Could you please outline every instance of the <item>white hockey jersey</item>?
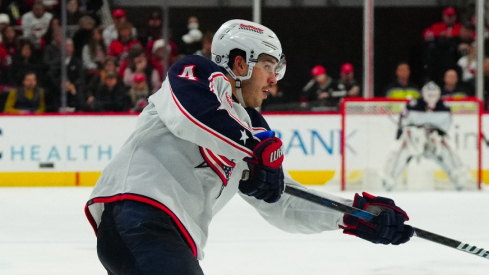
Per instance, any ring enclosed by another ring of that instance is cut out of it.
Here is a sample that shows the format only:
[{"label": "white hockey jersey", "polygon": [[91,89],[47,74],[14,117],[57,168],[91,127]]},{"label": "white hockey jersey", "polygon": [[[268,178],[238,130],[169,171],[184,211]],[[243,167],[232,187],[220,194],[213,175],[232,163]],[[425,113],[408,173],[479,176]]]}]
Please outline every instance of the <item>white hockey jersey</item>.
[{"label": "white hockey jersey", "polygon": [[[150,97],[148,105],[139,116],[136,128],[119,152],[114,157],[103,171],[85,207],[86,214],[96,233],[104,207],[104,203],[127,199],[141,201],[157,207],[172,217],[186,239],[195,256],[199,259],[204,259],[203,250],[207,240],[209,224],[214,216],[238,191],[238,184],[243,170],[248,168],[242,158],[252,155],[252,149],[257,142],[252,135],[270,129],[263,117],[254,108],[244,108],[233,100],[231,86],[221,69],[211,61],[201,56],[193,55],[180,60],[170,68],[167,77],[159,91]],[[338,229],[343,222],[341,213],[322,207],[301,199],[284,194],[278,202],[271,204],[240,193],[243,198],[254,207],[268,222],[285,231],[299,233],[317,233],[328,230]],[[319,194],[350,205],[352,201],[326,194]],[[286,183],[301,186],[286,174]]]}]

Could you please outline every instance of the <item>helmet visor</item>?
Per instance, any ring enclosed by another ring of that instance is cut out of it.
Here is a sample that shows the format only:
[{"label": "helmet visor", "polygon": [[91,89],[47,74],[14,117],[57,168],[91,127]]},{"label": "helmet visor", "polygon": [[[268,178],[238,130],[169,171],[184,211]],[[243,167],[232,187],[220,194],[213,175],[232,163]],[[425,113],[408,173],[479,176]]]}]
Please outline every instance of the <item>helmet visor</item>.
[{"label": "helmet visor", "polygon": [[286,61],[284,53],[283,55],[282,53],[279,61],[275,67],[274,71],[277,81],[281,80],[284,76],[286,71]]}]

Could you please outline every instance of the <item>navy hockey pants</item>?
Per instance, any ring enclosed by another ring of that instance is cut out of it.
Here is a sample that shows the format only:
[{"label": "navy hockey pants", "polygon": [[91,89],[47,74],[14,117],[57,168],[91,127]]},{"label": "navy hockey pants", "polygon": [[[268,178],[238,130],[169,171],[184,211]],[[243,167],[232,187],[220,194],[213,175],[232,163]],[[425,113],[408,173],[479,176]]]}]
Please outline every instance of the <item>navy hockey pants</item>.
[{"label": "navy hockey pants", "polygon": [[99,259],[110,275],[137,275],[141,274],[150,275],[204,275],[201,267],[171,217],[161,210],[146,203],[128,200],[124,200],[106,204],[98,230],[97,237],[97,251]]}]

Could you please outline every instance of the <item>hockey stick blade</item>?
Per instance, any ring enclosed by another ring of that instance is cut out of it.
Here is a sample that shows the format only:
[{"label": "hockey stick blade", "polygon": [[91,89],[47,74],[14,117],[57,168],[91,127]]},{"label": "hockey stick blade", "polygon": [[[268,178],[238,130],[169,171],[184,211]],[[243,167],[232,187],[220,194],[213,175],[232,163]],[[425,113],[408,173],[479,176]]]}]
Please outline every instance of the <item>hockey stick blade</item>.
[{"label": "hockey stick blade", "polygon": [[[330,199],[319,196],[286,184],[285,193],[286,193],[320,205],[340,212],[346,214],[359,218],[368,222],[375,222],[377,215],[363,210],[334,201]],[[443,245],[478,256],[489,259],[489,251],[449,238],[414,227],[414,236]]]}]

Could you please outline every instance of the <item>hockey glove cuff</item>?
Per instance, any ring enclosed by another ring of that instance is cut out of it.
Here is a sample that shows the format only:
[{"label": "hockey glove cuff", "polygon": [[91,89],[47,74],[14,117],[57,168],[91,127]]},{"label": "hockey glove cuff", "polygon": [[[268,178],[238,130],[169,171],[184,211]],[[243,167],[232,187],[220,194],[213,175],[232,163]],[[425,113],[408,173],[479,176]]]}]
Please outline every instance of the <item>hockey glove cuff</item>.
[{"label": "hockey glove cuff", "polygon": [[355,207],[378,215],[377,219],[372,223],[367,222],[352,216],[345,214],[344,217],[344,223],[345,225],[343,233],[357,236],[373,243],[389,244],[398,245],[409,241],[413,235],[414,231],[412,227],[404,224],[409,218],[405,211],[403,211],[400,207],[396,206],[393,200],[385,197],[377,197],[364,192],[363,192],[361,197],[359,194],[355,194],[353,205]]}]

